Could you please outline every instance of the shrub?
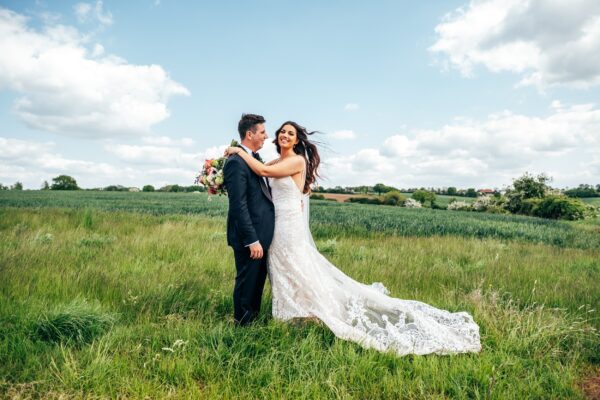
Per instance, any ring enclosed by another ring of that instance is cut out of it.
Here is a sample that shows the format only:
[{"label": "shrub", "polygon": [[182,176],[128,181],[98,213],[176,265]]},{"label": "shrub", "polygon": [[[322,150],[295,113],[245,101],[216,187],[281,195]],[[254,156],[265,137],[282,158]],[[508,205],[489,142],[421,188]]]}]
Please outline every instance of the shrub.
[{"label": "shrub", "polygon": [[412,195],[411,197],[415,200],[419,201],[422,205],[428,202],[429,202],[432,206],[435,201],[436,197],[435,193],[424,190],[416,190]]},{"label": "shrub", "polygon": [[400,192],[396,191],[391,191],[386,193],[385,193],[383,197],[383,204],[387,205],[400,206],[406,201],[406,197],[401,194]]},{"label": "shrub", "polygon": [[143,192],[154,192],[155,190],[154,186],[150,185],[144,185],[142,189]]},{"label": "shrub", "polygon": [[542,199],[538,198],[530,198],[521,201],[520,206],[517,210],[516,213],[520,214],[529,215],[536,215],[535,213]]},{"label": "shrub", "polygon": [[489,206],[486,210],[486,212],[494,214],[510,214],[510,212],[505,209],[502,205],[498,204],[496,204]]},{"label": "shrub", "polygon": [[494,205],[494,200],[493,196],[484,195],[479,197],[472,203],[472,209],[476,211],[487,211],[487,209],[493,205]]},{"label": "shrub", "polygon": [[505,207],[508,211],[518,214],[532,215],[533,210],[539,202],[535,199],[542,199],[549,193],[550,187],[546,184],[552,179],[544,174],[539,174],[538,176],[534,176],[528,173],[526,173],[513,181],[512,187],[508,189],[506,194],[507,200]]},{"label": "shrub", "polygon": [[551,195],[539,201],[537,205],[533,210],[533,215],[545,218],[573,220],[583,219],[587,210],[586,205],[578,199],[570,198],[560,195]]},{"label": "shrub", "polygon": [[382,204],[382,200],[380,198],[376,197],[351,197],[346,200],[346,202],[356,203],[365,204],[373,204],[380,205]]},{"label": "shrub", "polygon": [[453,202],[448,204],[447,209],[447,210],[458,211],[468,211],[472,210],[472,205],[464,201],[455,201]]},{"label": "shrub", "polygon": [[409,208],[422,208],[422,204],[418,201],[415,200],[411,198],[407,198],[404,203],[404,207]]},{"label": "shrub", "polygon": [[321,194],[314,194],[314,193],[310,195],[310,199],[317,200],[325,200],[325,196]]}]

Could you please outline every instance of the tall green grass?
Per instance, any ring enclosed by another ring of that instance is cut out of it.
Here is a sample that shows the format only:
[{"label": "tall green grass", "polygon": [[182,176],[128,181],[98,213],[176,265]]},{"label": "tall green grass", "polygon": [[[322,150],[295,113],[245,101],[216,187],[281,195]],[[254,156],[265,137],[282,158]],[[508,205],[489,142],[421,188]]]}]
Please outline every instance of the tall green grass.
[{"label": "tall green grass", "polygon": [[[191,214],[158,215],[100,210],[89,206],[81,209],[2,209],[0,219],[0,397],[67,398],[349,398],[417,399],[424,398],[554,399],[582,398],[581,381],[589,367],[600,363],[597,310],[599,305],[600,250],[592,248],[569,248],[527,242],[457,236],[390,236],[384,232],[362,235],[355,228],[315,229],[315,239],[330,260],[353,278],[364,282],[383,281],[394,296],[420,300],[451,311],[464,310],[472,313],[482,330],[482,353],[456,356],[397,356],[363,349],[355,344],[336,339],[326,327],[311,322],[281,323],[270,319],[270,290],[266,289],[259,322],[244,330],[233,325],[231,294],[235,272],[231,251],[225,246],[225,218]],[[40,321],[52,321],[64,314],[76,329],[61,329],[55,340],[47,340],[36,334]],[[97,321],[108,316],[115,318],[105,325]]]},{"label": "tall green grass", "polygon": [[[456,235],[470,237],[525,241],[533,243],[542,243],[563,247],[588,248],[600,248],[600,236],[598,232],[582,229],[575,223],[520,216],[424,209],[408,209],[400,207],[353,204],[343,204],[325,201],[313,201],[311,211],[311,224],[315,232],[332,237],[342,234],[361,235],[383,234],[387,235],[408,236]],[[205,194],[191,193],[146,193],[79,191],[0,191],[0,207],[33,207],[37,208],[54,207],[142,212],[159,215],[174,214],[197,214],[215,217],[224,217],[227,212],[227,198],[214,196],[209,200]]]}]

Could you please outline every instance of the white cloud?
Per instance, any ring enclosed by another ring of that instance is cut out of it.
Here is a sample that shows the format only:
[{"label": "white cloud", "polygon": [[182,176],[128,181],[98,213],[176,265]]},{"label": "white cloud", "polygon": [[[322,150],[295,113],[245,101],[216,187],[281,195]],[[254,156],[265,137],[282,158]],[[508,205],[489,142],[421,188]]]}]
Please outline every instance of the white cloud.
[{"label": "white cloud", "polygon": [[438,39],[430,48],[430,52],[447,56],[445,63],[460,70],[464,75],[470,76],[477,65],[481,65],[494,72],[507,71],[521,75],[520,85],[535,85],[541,88],[545,86],[566,85],[577,87],[589,87],[600,83],[600,64],[593,55],[600,54],[600,3],[596,0],[526,0],[471,0],[468,6],[460,8],[446,16],[435,29]]},{"label": "white cloud", "polygon": [[14,103],[14,112],[28,127],[65,135],[84,137],[103,137],[148,134],[151,126],[164,120],[170,115],[166,105],[172,95],[189,95],[189,91],[182,85],[172,80],[160,65],[133,65],[113,55],[103,56],[104,48],[97,43],[91,52],[85,46],[88,39],[74,28],[61,25],[46,26],[40,32],[27,27],[27,18],[21,15],[0,7],[0,89],[7,88],[21,95]]},{"label": "white cloud", "polygon": [[85,22],[88,18],[92,10],[92,5],[88,3],[77,3],[74,7],[75,14],[79,22]]},{"label": "white cloud", "polygon": [[353,103],[349,103],[345,105],[344,110],[348,112],[358,111],[360,108],[358,104]]},{"label": "white cloud", "polygon": [[[457,118],[438,128],[425,130],[413,129],[385,138],[378,147],[366,147],[355,153],[330,155],[322,148],[322,174],[325,179],[319,183],[324,186],[373,184],[381,182],[399,187],[444,186],[473,187],[502,187],[524,172],[545,172],[555,178],[553,184],[559,187],[574,186],[580,183],[598,184],[600,175],[600,108],[593,105],[567,105],[553,101],[546,116],[526,116],[507,111],[495,113],[481,119]],[[63,156],[54,142],[27,140],[0,137],[0,182],[8,185],[20,180],[29,188],[38,188],[42,182],[63,173],[74,176],[82,187],[102,187],[112,184],[141,187],[145,184],[162,186],[168,183],[191,184],[204,159],[220,157],[227,144],[197,150],[189,138],[176,139],[162,136],[142,137],[136,144],[125,144],[106,140],[101,147],[101,163]],[[261,152],[263,159],[270,160],[277,157],[273,143],[267,142]]]},{"label": "white cloud", "polygon": [[416,151],[418,143],[416,140],[410,140],[407,136],[403,135],[395,135],[390,137],[385,140],[381,149],[380,152],[382,155],[390,157],[396,156],[400,156],[402,157],[414,155]]},{"label": "white cloud", "polygon": [[[177,147],[142,145],[144,146],[119,144],[117,145],[106,145],[105,150],[110,153],[114,154],[119,159],[128,163],[157,165],[166,166],[164,165],[185,167],[192,169],[199,167],[200,163],[204,158],[204,153],[188,153]],[[224,148],[221,152],[222,155]]]},{"label": "white cloud", "polygon": [[65,158],[54,150],[56,144],[52,142],[42,142],[0,137],[0,182],[22,181],[26,188],[38,189],[44,180],[50,182],[52,177],[62,174],[67,174],[78,177],[87,177],[101,181],[104,177],[121,178],[129,175],[133,172],[129,167],[121,168],[105,162],[95,162]]},{"label": "white cloud", "polygon": [[143,142],[148,144],[166,146],[191,146],[196,142],[191,138],[186,138],[174,139],[170,137],[164,136],[147,136],[142,138]]},{"label": "white cloud", "polygon": [[38,189],[44,180],[51,183],[51,179],[61,174],[73,176],[81,187],[89,188],[96,187],[103,187],[113,184],[141,187],[145,184],[152,184],[159,187],[168,184],[177,183],[190,186],[204,159],[222,155],[224,146],[207,149],[203,152],[186,152],[178,148],[171,147],[118,145],[111,148],[107,145],[107,156],[114,155],[115,157],[104,156],[105,161],[97,162],[66,157],[58,152],[56,143],[0,137],[0,183],[11,184],[17,181],[23,182],[27,189]]},{"label": "white cloud", "polygon": [[339,130],[333,132],[328,135],[330,139],[343,140],[348,140],[355,139],[356,135],[353,131],[349,130]]},{"label": "white cloud", "polygon": [[592,105],[578,105],[569,107],[553,101],[549,116],[535,117],[515,114],[509,111],[492,114],[482,120],[473,120],[461,118],[434,130],[414,130],[409,133],[395,135],[385,139],[380,148],[366,148],[355,154],[338,156],[328,159],[324,157],[324,174],[330,184],[355,185],[382,182],[400,187],[429,186],[493,186],[500,187],[526,171],[546,172],[555,177],[555,185],[562,186],[583,183],[596,183],[600,149],[600,109]]},{"label": "white cloud", "polygon": [[90,3],[77,3],[74,7],[75,14],[79,22],[82,23],[86,22],[92,18],[98,21],[100,24],[105,26],[113,24],[113,18],[111,12],[103,10],[103,2],[99,0],[93,5]]}]

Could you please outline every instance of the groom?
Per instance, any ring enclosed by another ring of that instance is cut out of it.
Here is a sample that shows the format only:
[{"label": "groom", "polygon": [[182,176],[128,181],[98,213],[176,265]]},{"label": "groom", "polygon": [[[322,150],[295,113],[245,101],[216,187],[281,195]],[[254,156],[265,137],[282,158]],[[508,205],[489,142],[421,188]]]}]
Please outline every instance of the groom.
[{"label": "groom", "polygon": [[[267,252],[273,238],[274,224],[274,207],[266,179],[256,175],[237,154],[228,158],[224,168],[224,178],[229,200],[229,209],[227,223],[227,244],[232,247],[237,271],[233,296],[234,304],[234,320],[240,325],[247,325],[255,319],[260,309],[262,293],[267,273]],[[261,115],[243,114],[238,126],[242,149],[260,160],[258,153],[268,136],[264,126],[265,120]]]}]

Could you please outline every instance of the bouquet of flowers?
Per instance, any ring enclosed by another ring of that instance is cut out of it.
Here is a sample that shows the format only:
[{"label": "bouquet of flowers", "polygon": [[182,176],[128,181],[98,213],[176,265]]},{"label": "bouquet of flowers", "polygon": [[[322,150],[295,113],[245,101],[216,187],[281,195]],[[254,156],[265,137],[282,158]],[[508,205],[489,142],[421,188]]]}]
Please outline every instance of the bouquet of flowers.
[{"label": "bouquet of flowers", "polygon": [[[209,159],[205,160],[204,164],[200,172],[195,179],[194,183],[198,185],[203,185],[207,190],[210,195],[226,195],[227,193],[224,183],[223,169],[227,158],[222,156],[221,158]],[[234,139],[229,146],[238,146],[238,143]]]}]

